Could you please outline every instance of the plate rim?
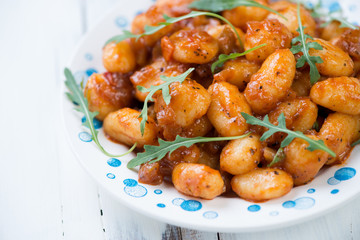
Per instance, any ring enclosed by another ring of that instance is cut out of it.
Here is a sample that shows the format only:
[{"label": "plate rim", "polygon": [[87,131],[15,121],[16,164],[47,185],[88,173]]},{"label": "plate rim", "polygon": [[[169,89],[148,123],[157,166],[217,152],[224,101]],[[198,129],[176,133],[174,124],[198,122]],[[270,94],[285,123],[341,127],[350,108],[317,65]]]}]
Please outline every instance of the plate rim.
[{"label": "plate rim", "polygon": [[[65,132],[65,138],[77,160],[80,165],[91,178],[95,184],[105,190],[122,204],[131,210],[133,210],[140,214],[167,224],[170,224],[181,227],[208,232],[235,233],[266,232],[264,231],[283,229],[292,226],[296,224],[305,222],[306,220],[318,218],[324,215],[334,211],[345,205],[347,203],[360,196],[360,191],[343,200],[334,206],[319,210],[315,213],[303,215],[303,216],[281,223],[271,223],[264,226],[257,226],[242,228],[244,227],[226,227],[222,226],[215,229],[212,226],[200,225],[195,226],[179,218],[175,219],[167,215],[153,214],[149,211],[144,211],[124,198],[122,198],[114,193],[109,186],[102,181],[99,181],[97,177],[93,175],[91,170],[85,163],[80,155],[76,150],[71,138],[69,130],[66,126],[66,118],[65,111],[66,109],[65,102],[69,100],[65,96],[66,88],[64,81],[62,81],[60,89],[60,104],[61,112],[60,110],[62,126]],[[123,2],[119,2],[113,7],[99,18],[93,26],[86,31],[72,50],[72,53],[66,65],[69,67],[73,65],[76,57],[79,53],[81,48],[88,38],[90,34],[102,24],[106,20],[108,16],[118,11],[120,7],[126,4]]]}]

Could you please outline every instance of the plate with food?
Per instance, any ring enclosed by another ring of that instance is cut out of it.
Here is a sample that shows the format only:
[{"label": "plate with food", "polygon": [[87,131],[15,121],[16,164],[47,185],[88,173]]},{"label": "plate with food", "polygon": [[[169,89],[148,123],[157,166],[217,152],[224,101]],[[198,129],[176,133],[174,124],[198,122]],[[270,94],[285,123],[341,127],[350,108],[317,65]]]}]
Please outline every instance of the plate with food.
[{"label": "plate with food", "polygon": [[207,231],[234,232],[267,230],[289,225],[317,216],[338,206],[357,196],[360,190],[357,186],[360,164],[360,148],[356,147],[360,137],[360,31],[356,21],[360,4],[349,1],[293,2],[288,1],[244,0],[229,1],[225,0],[137,0],[130,2],[122,2],[101,20],[97,26],[84,37],[65,71],[65,83],[63,88],[62,109],[65,130],[72,149],[83,167],[100,185],[133,210],[175,225]]}]

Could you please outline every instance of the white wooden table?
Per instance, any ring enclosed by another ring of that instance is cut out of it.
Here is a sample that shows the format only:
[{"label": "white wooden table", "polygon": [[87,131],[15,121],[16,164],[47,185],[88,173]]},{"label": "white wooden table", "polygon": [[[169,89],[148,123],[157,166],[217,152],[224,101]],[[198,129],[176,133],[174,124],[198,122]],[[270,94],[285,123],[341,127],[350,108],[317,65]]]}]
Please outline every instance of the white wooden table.
[{"label": "white wooden table", "polygon": [[120,0],[0,0],[0,124],[1,128],[0,143],[0,240],[45,240],[64,239],[69,240],[116,239],[202,239],[211,240],[220,239],[224,240],[237,239],[360,239],[360,198],[324,216],[289,228],[267,232],[235,234],[211,233],[200,232],[169,225],[138,214],[120,204],[118,201],[97,186],[79,165],[64,138],[59,107],[60,85],[63,80],[62,71],[80,38],[90,28]]}]

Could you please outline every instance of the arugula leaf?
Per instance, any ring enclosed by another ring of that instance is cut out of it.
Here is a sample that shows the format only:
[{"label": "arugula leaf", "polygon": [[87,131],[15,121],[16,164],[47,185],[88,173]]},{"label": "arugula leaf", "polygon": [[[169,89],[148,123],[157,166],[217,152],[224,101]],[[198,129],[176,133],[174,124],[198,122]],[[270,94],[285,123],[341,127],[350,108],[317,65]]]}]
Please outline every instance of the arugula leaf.
[{"label": "arugula leaf", "polygon": [[243,56],[247,54],[264,46],[266,46],[266,44],[262,44],[258,46],[257,46],[246,51],[242,53],[232,53],[228,55],[224,54],[220,54],[218,60],[212,64],[211,69],[212,73],[214,73],[215,69],[218,67],[222,67],[225,62],[229,60],[234,59],[238,57]]},{"label": "arugula leaf", "polygon": [[355,146],[359,144],[360,144],[360,138],[359,140],[355,142],[352,144],[351,145],[351,146]]},{"label": "arugula leaf", "polygon": [[270,123],[268,115],[266,115],[262,121],[246,113],[242,112],[241,114],[245,119],[248,124],[262,126],[270,129],[264,133],[260,139],[261,141],[265,140],[274,134],[274,133],[281,132],[288,134],[285,139],[281,143],[281,148],[283,148],[290,144],[294,138],[299,138],[304,140],[309,143],[307,150],[311,151],[318,150],[322,150],[330,154],[331,156],[336,157],[336,154],[330,149],[326,146],[323,140],[314,140],[308,137],[299,131],[292,131],[286,128],[285,116],[282,112],[278,118],[278,124],[277,126]]},{"label": "arugula leaf", "polygon": [[139,118],[142,118],[140,125],[141,134],[143,135],[144,133],[145,125],[148,118],[148,101],[153,101],[152,97],[154,93],[160,90],[162,91],[162,95],[164,100],[167,105],[170,103],[171,97],[170,93],[169,92],[169,87],[171,83],[178,82],[182,83],[186,78],[194,69],[195,68],[191,68],[187,70],[187,71],[180,75],[174,77],[160,76],[160,79],[165,82],[157,86],[150,86],[150,88],[146,88],[141,86],[137,86],[137,89],[142,92],[149,92],[149,93],[145,99],[144,102],[143,108],[140,115],[139,114]]},{"label": "arugula leaf", "polygon": [[175,150],[181,147],[189,147],[193,145],[193,144],[206,142],[223,141],[238,139],[243,138],[249,135],[251,133],[247,133],[247,134],[239,136],[227,137],[205,137],[185,138],[178,135],[174,141],[165,141],[161,139],[158,140],[159,144],[158,146],[148,145],[144,146],[145,151],[141,153],[138,153],[136,157],[130,161],[127,165],[128,168],[133,168],[144,163],[148,162],[153,163],[158,161],[162,159],[167,153],[171,154]]},{"label": "arugula leaf", "polygon": [[126,39],[132,38],[136,38],[137,41],[139,38],[144,36],[153,34],[169,25],[180,21],[189,18],[191,18],[204,15],[217,18],[227,23],[233,30],[236,35],[239,42],[242,48],[242,42],[240,37],[235,27],[225,18],[215,13],[206,12],[194,11],[193,11],[183,16],[174,18],[168,16],[164,14],[163,16],[165,20],[165,22],[161,22],[156,26],[150,26],[146,25],[144,28],[144,33],[140,34],[134,34],[129,31],[125,30],[124,30],[122,34],[120,35],[115,36],[106,41],[105,45],[110,44],[108,43],[112,42],[118,43]]},{"label": "arugula leaf", "polygon": [[278,12],[274,10],[269,7],[252,0],[200,0],[192,2],[189,6],[189,8],[194,8],[199,10],[203,10],[215,12],[220,12],[225,10],[229,10],[239,6],[254,7],[256,7],[264,9],[274,13],[278,15],[287,20],[287,18]]},{"label": "arugula leaf", "polygon": [[79,86],[77,85],[73,75],[69,69],[65,67],[64,74],[66,78],[65,84],[70,92],[66,92],[66,96],[78,107],[74,109],[78,111],[85,115],[85,120],[82,125],[90,129],[91,135],[92,135],[92,139],[103,153],[107,156],[112,157],[120,157],[124,156],[128,154],[134,150],[137,144],[135,143],[126,153],[119,155],[114,155],[107,152],[101,145],[98,139],[98,132],[95,128],[93,122],[96,115],[98,115],[98,112],[91,112],[88,108],[88,102],[79,88]]},{"label": "arugula leaf", "polygon": [[292,48],[290,49],[293,54],[298,54],[296,53],[302,52],[303,54],[297,61],[296,68],[300,68],[304,66],[306,62],[309,64],[310,68],[310,80],[311,84],[315,84],[320,78],[320,74],[316,66],[316,63],[323,63],[323,60],[318,56],[310,56],[309,51],[310,47],[311,48],[318,50],[322,50],[323,49],[321,45],[319,43],[315,42],[306,42],[308,38],[309,39],[314,39],[309,35],[305,34],[304,31],[305,27],[302,26],[300,12],[300,5],[298,2],[297,14],[299,29],[298,27],[297,32],[299,32],[299,36],[292,39]]},{"label": "arugula leaf", "polygon": [[271,163],[267,165],[267,167],[271,167],[277,163],[283,161],[285,158],[285,154],[283,148],[280,147],[276,153]]},{"label": "arugula leaf", "polygon": [[[328,15],[328,21],[327,21],[319,26],[324,27],[328,25],[333,21],[337,21],[341,23],[339,27],[342,28],[350,28],[355,30],[359,28],[358,27],[347,21],[344,17],[338,16],[334,16]],[[325,14],[324,18],[326,16]]]},{"label": "arugula leaf", "polygon": [[315,131],[319,132],[320,131],[320,127],[318,121],[316,120],[312,127]]},{"label": "arugula leaf", "polygon": [[[320,25],[320,27],[324,27],[328,25],[333,21],[338,21],[341,23],[340,28],[346,28],[344,27],[350,28],[355,30],[359,28],[353,24],[349,22],[348,22],[346,18],[342,16],[342,9],[335,11],[332,12],[322,7],[321,2],[322,1],[318,1],[317,4],[313,4],[313,5],[306,4],[306,1],[301,1],[305,8],[311,11],[311,15],[315,18],[319,18],[325,21],[325,22]],[[295,0],[291,1],[295,3]]]}]

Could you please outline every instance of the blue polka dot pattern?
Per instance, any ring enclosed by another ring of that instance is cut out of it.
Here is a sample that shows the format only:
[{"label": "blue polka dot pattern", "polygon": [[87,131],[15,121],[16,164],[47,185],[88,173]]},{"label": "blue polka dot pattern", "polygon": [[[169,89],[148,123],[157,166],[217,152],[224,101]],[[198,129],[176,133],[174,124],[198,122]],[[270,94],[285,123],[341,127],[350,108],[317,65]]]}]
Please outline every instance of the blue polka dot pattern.
[{"label": "blue polka dot pattern", "polygon": [[342,182],[342,181],[346,181],[352,178],[356,175],[356,170],[353,168],[349,167],[345,167],[336,171],[333,177],[330,177],[327,181],[328,184],[331,185],[336,185]]},{"label": "blue polka dot pattern", "polygon": [[135,16],[136,14],[136,16],[142,14],[144,12],[140,10],[141,11],[136,12]]},{"label": "blue polka dot pattern", "polygon": [[250,205],[247,209],[249,210],[247,211],[253,212],[257,212],[262,208],[258,205]]},{"label": "blue polka dot pattern", "polygon": [[321,5],[323,8],[327,8],[330,12],[332,12],[336,11],[341,10],[341,6],[339,5],[338,0],[321,0]]},{"label": "blue polka dot pattern", "polygon": [[295,208],[298,209],[308,209],[314,206],[315,204],[315,200],[313,198],[307,197],[301,197],[303,198],[299,198],[295,200]]},{"label": "blue polka dot pattern", "polygon": [[92,135],[86,132],[80,132],[79,135],[78,134],[80,140],[84,142],[91,142],[92,140]]},{"label": "blue polka dot pattern", "polygon": [[112,167],[119,167],[121,165],[121,161],[115,158],[111,158],[107,160],[108,165]]},{"label": "blue polka dot pattern", "polygon": [[338,180],[334,177],[332,177],[328,179],[327,183],[330,185],[336,185],[340,183],[341,181]]},{"label": "blue polka dot pattern", "polygon": [[93,60],[93,58],[92,54],[88,53],[86,53],[84,57],[85,57],[86,60],[91,61]]},{"label": "blue polka dot pattern", "polygon": [[156,205],[160,208],[165,208],[165,204],[161,203],[159,203]]},{"label": "blue polka dot pattern", "polygon": [[143,197],[147,194],[147,189],[144,187],[140,185],[138,185],[134,187],[129,187],[127,185],[124,189],[124,192],[130,196],[138,198]]},{"label": "blue polka dot pattern", "polygon": [[89,77],[94,73],[95,73],[99,72],[97,70],[93,68],[88,68],[90,69],[85,70],[86,75]]},{"label": "blue polka dot pattern", "polygon": [[134,187],[138,185],[138,182],[136,180],[132,179],[126,179],[122,182],[127,186],[130,187]]},{"label": "blue polka dot pattern", "polygon": [[278,216],[279,214],[279,212],[277,211],[273,211],[268,214],[271,216]]},{"label": "blue polka dot pattern", "polygon": [[331,194],[336,194],[340,191],[337,189],[333,189],[331,192]]},{"label": "blue polka dot pattern", "polygon": [[124,191],[127,195],[138,198],[143,197],[147,194],[147,190],[144,186],[140,185],[139,185],[137,181],[133,179],[126,179],[122,182],[125,184]]},{"label": "blue polka dot pattern", "polygon": [[218,217],[218,213],[214,211],[208,211],[203,213],[203,217],[207,219],[214,219]]},{"label": "blue polka dot pattern", "polygon": [[116,27],[117,25],[119,28],[123,28],[127,26],[128,22],[126,18],[121,16],[119,18],[118,16],[115,20]]},{"label": "blue polka dot pattern", "polygon": [[162,190],[158,189],[154,190],[154,193],[158,195],[161,194],[162,194]]},{"label": "blue polka dot pattern", "polygon": [[[94,127],[95,129],[99,129],[101,128],[103,123],[101,123],[103,122],[95,118],[93,120]],[[81,120],[83,124],[86,120],[86,117],[85,116],[81,119]]]},{"label": "blue polka dot pattern", "polygon": [[357,10],[357,6],[354,4],[352,5],[350,5],[349,8],[350,11],[353,12]]},{"label": "blue polka dot pattern", "polygon": [[339,3],[337,2],[332,3],[329,7],[329,11],[332,12],[340,11],[341,9],[341,7]]},{"label": "blue polka dot pattern", "polygon": [[116,176],[112,173],[108,173],[106,176],[110,179],[114,179],[115,177]]},{"label": "blue polka dot pattern", "polygon": [[315,199],[308,197],[302,197],[292,201],[288,201],[284,202],[282,206],[285,208],[293,208],[297,209],[302,210],[308,209],[314,206],[315,204]]},{"label": "blue polka dot pattern", "polygon": [[307,194],[308,193],[310,194],[315,193],[316,190],[312,188],[311,188],[307,190]]},{"label": "blue polka dot pattern", "polygon": [[344,168],[342,168],[336,171],[334,175],[334,178],[340,181],[344,181],[348,180],[352,178],[356,175],[356,170],[354,168],[346,167]]},{"label": "blue polka dot pattern", "polygon": [[281,205],[285,208],[293,208],[295,206],[295,202],[293,201],[287,201],[285,202]]},{"label": "blue polka dot pattern", "polygon": [[173,205],[178,206],[180,206],[185,200],[182,198],[176,198],[172,200]]},{"label": "blue polka dot pattern", "polygon": [[314,4],[310,2],[306,2],[305,5],[306,7],[310,9],[314,8]]},{"label": "blue polka dot pattern", "polygon": [[202,204],[199,201],[195,200],[186,200],[182,202],[180,206],[183,210],[190,211],[197,211],[201,209],[202,208]]}]

